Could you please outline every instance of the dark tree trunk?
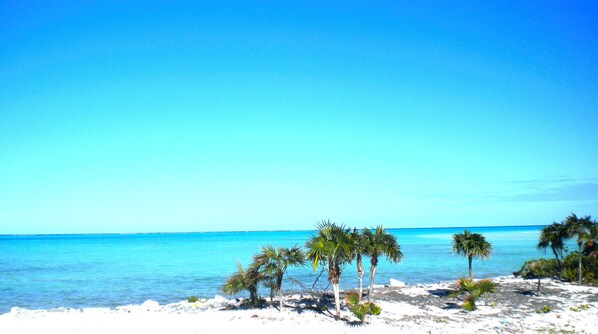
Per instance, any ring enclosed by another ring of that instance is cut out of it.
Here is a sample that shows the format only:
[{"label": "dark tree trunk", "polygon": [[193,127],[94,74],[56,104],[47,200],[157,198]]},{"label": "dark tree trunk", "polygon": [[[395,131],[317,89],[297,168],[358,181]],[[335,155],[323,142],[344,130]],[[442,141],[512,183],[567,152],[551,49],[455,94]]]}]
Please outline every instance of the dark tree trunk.
[{"label": "dark tree trunk", "polygon": [[579,247],[579,264],[578,268],[579,272],[579,284],[581,287],[582,283],[582,260],[581,247],[581,243],[578,243]]},{"label": "dark tree trunk", "polygon": [[472,267],[472,256],[469,256],[468,259],[469,278],[471,280],[473,278]]}]

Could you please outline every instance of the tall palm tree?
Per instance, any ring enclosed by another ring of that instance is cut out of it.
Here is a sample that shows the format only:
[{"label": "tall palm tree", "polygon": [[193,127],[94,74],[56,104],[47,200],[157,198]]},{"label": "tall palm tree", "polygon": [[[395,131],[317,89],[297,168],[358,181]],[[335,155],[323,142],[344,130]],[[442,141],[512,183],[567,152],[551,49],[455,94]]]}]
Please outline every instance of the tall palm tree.
[{"label": "tall palm tree", "polygon": [[349,263],[352,259],[350,230],[343,225],[338,225],[327,220],[317,224],[318,232],[306,243],[307,253],[307,257],[313,264],[313,270],[316,270],[320,262],[328,266],[328,281],[332,284],[335,299],[336,319],[340,319],[340,294],[339,287],[342,265]]},{"label": "tall palm tree", "polygon": [[381,226],[377,226],[374,230],[365,228],[363,231],[364,247],[365,252],[370,258],[370,283],[368,295],[368,300],[372,300],[374,280],[379,256],[385,256],[389,262],[399,263],[401,260],[403,255],[395,237],[385,231],[385,229]]},{"label": "tall palm tree", "polygon": [[568,234],[568,230],[565,224],[561,223],[554,222],[550,225],[546,225],[541,231],[537,248],[546,251],[547,248],[550,247],[557,261],[558,268],[561,268],[561,261],[563,258],[563,253],[565,241],[570,238]]},{"label": "tall palm tree", "polygon": [[300,247],[296,246],[290,248],[286,247],[281,247],[275,248],[271,246],[262,247],[262,251],[253,257],[254,263],[258,266],[260,271],[263,275],[272,277],[274,280],[274,290],[279,292],[279,310],[282,311],[283,307],[283,294],[282,287],[283,277],[286,272],[288,267],[293,266],[303,266],[305,262],[305,256]]},{"label": "tall palm tree", "polygon": [[452,253],[468,257],[469,279],[473,279],[472,266],[472,261],[474,258],[478,258],[482,259],[489,258],[492,252],[492,247],[490,243],[486,241],[484,235],[477,233],[471,233],[467,230],[465,230],[461,233],[453,234],[453,238]]},{"label": "tall palm tree", "polygon": [[254,307],[258,306],[259,301],[258,294],[258,287],[260,282],[263,278],[261,275],[257,266],[253,264],[246,269],[245,270],[239,261],[237,264],[237,271],[229,276],[221,288],[222,292],[227,295],[234,295],[242,291],[247,290],[250,295],[250,305]]},{"label": "tall palm tree", "polygon": [[565,224],[568,234],[570,238],[576,237],[578,246],[579,254],[578,275],[579,273],[579,285],[583,284],[582,283],[582,250],[588,243],[592,243],[595,238],[597,226],[596,222],[591,220],[591,216],[587,216],[579,218],[572,212],[565,220]]},{"label": "tall palm tree", "polygon": [[364,270],[362,256],[366,255],[364,247],[364,238],[360,231],[354,228],[350,235],[352,244],[352,252],[355,259],[356,263],[357,274],[359,282],[359,286],[358,301],[361,302],[363,291],[363,274]]}]

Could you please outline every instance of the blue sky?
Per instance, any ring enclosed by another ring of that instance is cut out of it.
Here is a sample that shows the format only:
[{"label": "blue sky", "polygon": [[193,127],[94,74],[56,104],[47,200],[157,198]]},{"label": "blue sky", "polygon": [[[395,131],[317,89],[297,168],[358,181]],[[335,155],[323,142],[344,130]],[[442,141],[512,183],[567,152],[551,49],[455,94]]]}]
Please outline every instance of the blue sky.
[{"label": "blue sky", "polygon": [[485,3],[461,1],[451,3],[279,1],[232,2],[106,1],[2,1],[0,10],[0,234],[311,229],[318,220],[329,219],[353,226],[420,227],[546,224],[572,213],[598,216],[598,5],[595,1]]}]

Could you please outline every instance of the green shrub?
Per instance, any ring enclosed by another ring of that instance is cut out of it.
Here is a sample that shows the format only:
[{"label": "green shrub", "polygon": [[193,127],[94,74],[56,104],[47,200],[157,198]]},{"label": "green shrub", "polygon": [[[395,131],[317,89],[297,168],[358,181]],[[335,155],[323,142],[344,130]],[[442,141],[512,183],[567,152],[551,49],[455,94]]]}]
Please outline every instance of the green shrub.
[{"label": "green shrub", "polygon": [[199,299],[197,297],[193,296],[189,297],[188,296],[187,301],[190,303],[194,303],[198,301]]},{"label": "green shrub", "polygon": [[364,302],[360,303],[358,295],[355,293],[351,293],[344,297],[350,311],[363,323],[367,315],[379,315],[381,312],[381,308],[377,305],[373,303],[369,302]]},{"label": "green shrub", "polygon": [[548,313],[554,309],[550,306],[543,306],[542,308],[535,311],[537,313]]},{"label": "green shrub", "polygon": [[[582,256],[582,282],[586,284],[598,285],[598,259],[590,256]],[[576,282],[578,279],[578,270],[579,252],[573,252],[564,258],[563,263],[563,269],[561,273],[561,277],[567,281]]]},{"label": "green shrub", "polygon": [[581,304],[578,306],[574,307],[570,307],[569,309],[575,312],[580,312],[582,310],[587,310],[589,309],[589,305],[587,304]]},{"label": "green shrub", "polygon": [[558,264],[556,259],[547,259],[541,258],[539,259],[533,259],[525,262],[522,266],[519,271],[513,272],[514,276],[520,276],[525,279],[535,279],[540,278],[551,277],[555,276],[558,272]]}]

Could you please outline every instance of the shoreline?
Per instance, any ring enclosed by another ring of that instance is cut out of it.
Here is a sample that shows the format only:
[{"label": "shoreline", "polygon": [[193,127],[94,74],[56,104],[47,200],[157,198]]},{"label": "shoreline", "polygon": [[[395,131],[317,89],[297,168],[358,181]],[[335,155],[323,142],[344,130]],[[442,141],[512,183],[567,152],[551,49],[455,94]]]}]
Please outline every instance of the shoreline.
[{"label": "shoreline", "polygon": [[[367,324],[360,324],[355,317],[343,306],[341,320],[336,321],[330,311],[318,309],[315,300],[310,292],[285,296],[285,307],[282,312],[266,303],[266,307],[253,309],[240,306],[240,299],[218,296],[193,303],[185,301],[162,305],[150,300],[138,305],[127,305],[114,308],[62,308],[35,310],[13,307],[9,312],[0,315],[0,329],[6,329],[13,333],[50,332],[71,333],[141,332],[150,333],[196,333],[211,330],[237,330],[241,327],[246,332],[303,333],[311,331],[338,333],[382,333],[395,331],[431,333],[464,332],[520,333],[527,332],[555,332],[596,333],[598,314],[598,287],[579,286],[550,279],[542,279],[543,294],[535,294],[537,280],[526,280],[507,275],[491,278],[500,284],[498,291],[478,301],[478,310],[466,312],[459,307],[461,300],[447,296],[454,286],[454,281],[379,288],[374,288],[374,302],[382,308],[381,315],[367,317]],[[539,312],[544,306],[551,309],[546,313]]]}]

